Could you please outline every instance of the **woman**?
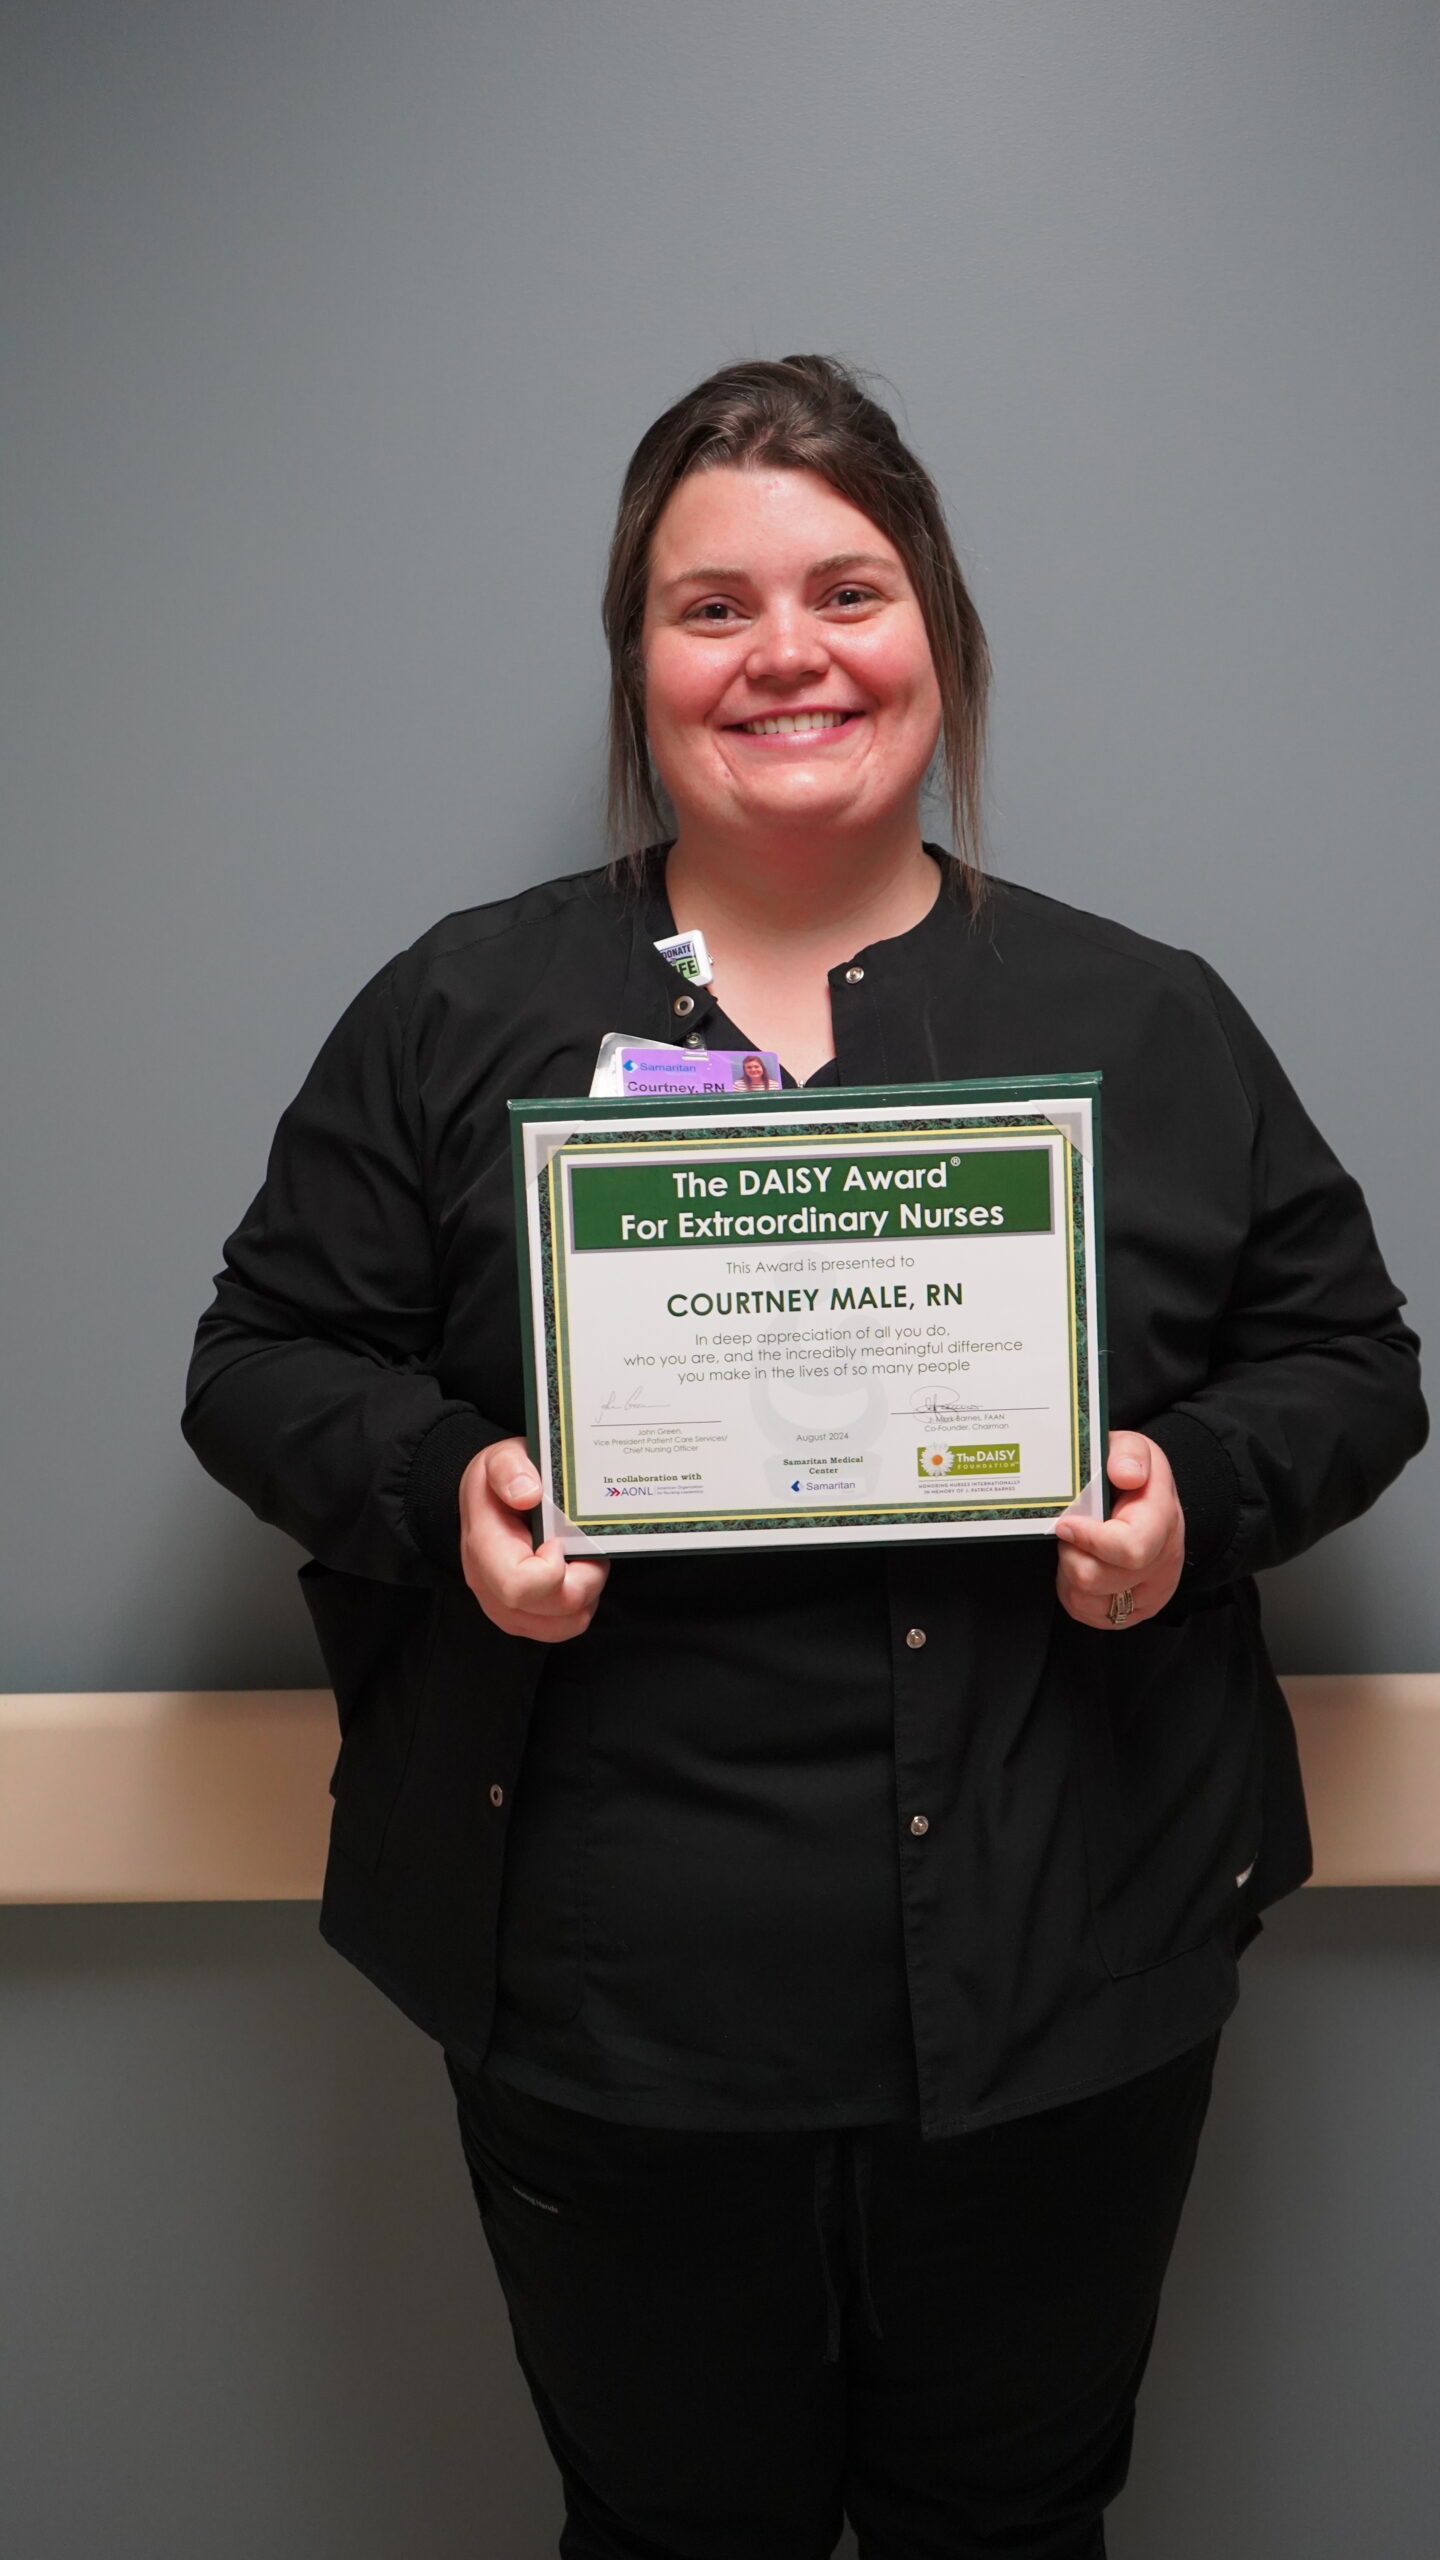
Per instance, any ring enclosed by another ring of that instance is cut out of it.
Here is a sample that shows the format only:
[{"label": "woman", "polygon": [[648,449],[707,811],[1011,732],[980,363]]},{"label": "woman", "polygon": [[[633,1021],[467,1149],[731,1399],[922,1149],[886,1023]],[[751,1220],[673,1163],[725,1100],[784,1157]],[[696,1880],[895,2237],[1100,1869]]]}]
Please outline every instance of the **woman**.
[{"label": "woman", "polygon": [[776,1090],[776,1081],[762,1057],[751,1053],[742,1057],[734,1082],[737,1089],[753,1092]]},{"label": "woman", "polygon": [[[343,1724],[322,1928],[445,2047],[474,2184],[532,2393],[565,2481],[568,2555],[799,2560],[831,2551],[848,2510],[869,2560],[1100,2554],[1241,1945],[1309,1866],[1298,1767],[1248,1579],[1364,1509],[1423,1438],[1414,1349],[1362,1205],[1238,1004],[1201,961],[974,871],[986,650],[931,484],[883,411],[831,362],[797,358],[722,371],[655,423],[626,476],[605,603],[613,669],[613,798],[624,842],[671,837],[619,878],[592,870],[448,920],[379,974],[346,1014],[279,1129],[267,1183],[234,1238],[196,1349],[185,1429],[206,1466],[311,1551],[303,1574]],[[505,1098],[583,1093],[603,1034],[780,1054],[788,1079],[836,1085],[1100,1068],[1104,1076],[1113,1516],[1024,1544],[594,1561],[531,1545],[538,1481],[526,1449]],[[958,855],[923,842],[920,795],[941,750]],[[706,935],[714,980],[692,986],[654,948],[677,928]]]}]

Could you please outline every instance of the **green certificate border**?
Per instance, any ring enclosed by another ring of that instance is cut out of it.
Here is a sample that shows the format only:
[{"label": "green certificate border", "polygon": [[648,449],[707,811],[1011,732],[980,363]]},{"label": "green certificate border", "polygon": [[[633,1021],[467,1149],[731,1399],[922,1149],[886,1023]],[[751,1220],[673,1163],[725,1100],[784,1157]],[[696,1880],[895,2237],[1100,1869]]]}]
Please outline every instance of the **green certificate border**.
[{"label": "green certificate border", "polygon": [[[1099,1072],[889,1087],[826,1088],[824,1101],[805,1087],[717,1104],[713,1097],[510,1101],[528,1438],[550,1498],[581,1545],[599,1552],[641,1552],[658,1540],[672,1553],[692,1543],[714,1550],[745,1545],[759,1533],[766,1545],[901,1543],[921,1529],[931,1536],[1044,1534],[1091,1480],[1107,1431]],[[1024,1130],[1060,1139],[1065,1193],[1061,1208],[1069,1268],[1072,1485],[1056,1494],[824,1513],[811,1506],[761,1512],[650,1513],[632,1520],[577,1512],[573,1416],[569,1392],[567,1254],[559,1191],[564,1165],[588,1149],[627,1147],[615,1124],[632,1124],[636,1149],[744,1145],[749,1153],[793,1146],[797,1138],[960,1138],[968,1145]],[[1086,1187],[1067,1133],[1029,1102],[1088,1102],[1093,1232],[1087,1257]],[[534,1123],[550,1127],[557,1138],[535,1185],[536,1269],[524,1153],[525,1129]],[[962,1133],[934,1110],[947,1105],[970,1113]],[[1096,1387],[1093,1404],[1086,1391],[1093,1348]],[[692,1119],[699,1124],[693,1141],[674,1125]],[[742,1125],[751,1117],[759,1124],[752,1140]],[[1087,1287],[1087,1259],[1093,1260],[1094,1292]],[[876,1121],[879,1111],[904,1115]]]}]

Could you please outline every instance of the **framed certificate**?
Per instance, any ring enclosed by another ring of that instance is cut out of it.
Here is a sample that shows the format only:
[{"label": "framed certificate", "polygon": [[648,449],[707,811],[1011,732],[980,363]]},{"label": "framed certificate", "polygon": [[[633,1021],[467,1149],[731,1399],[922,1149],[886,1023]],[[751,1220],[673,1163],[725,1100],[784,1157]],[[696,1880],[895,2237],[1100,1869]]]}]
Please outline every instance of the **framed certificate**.
[{"label": "framed certificate", "polygon": [[1103,1513],[1105,1428],[1098,1073],[923,1086],[805,1089],[722,1100],[512,1102],[530,1435],[543,1483],[542,1530],[573,1552],[656,1554],[688,1549],[1045,1536],[1062,1512]]}]

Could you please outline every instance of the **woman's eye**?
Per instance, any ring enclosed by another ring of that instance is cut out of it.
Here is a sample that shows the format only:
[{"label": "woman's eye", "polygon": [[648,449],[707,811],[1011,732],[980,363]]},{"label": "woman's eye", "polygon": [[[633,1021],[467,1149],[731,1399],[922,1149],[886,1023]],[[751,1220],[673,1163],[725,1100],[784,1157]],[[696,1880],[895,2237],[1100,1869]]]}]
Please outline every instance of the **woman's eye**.
[{"label": "woman's eye", "polygon": [[832,603],[842,607],[851,607],[867,603],[873,599],[872,591],[858,586],[846,586],[835,591],[831,599]]},{"label": "woman's eye", "polygon": [[687,619],[693,622],[699,622],[715,626],[722,626],[731,619],[735,609],[724,599],[707,599],[690,609]]}]

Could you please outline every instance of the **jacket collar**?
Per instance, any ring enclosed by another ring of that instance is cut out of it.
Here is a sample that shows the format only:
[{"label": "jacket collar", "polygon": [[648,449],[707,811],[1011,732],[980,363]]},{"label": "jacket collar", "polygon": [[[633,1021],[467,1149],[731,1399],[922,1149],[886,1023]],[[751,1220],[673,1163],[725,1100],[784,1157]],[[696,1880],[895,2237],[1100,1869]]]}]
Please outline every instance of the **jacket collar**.
[{"label": "jacket collar", "polygon": [[[969,993],[992,946],[993,922],[986,910],[974,918],[943,850],[926,847],[947,868],[937,898],[925,917],[904,933],[862,947],[830,972],[839,1081],[847,1085],[940,1081],[979,1071],[965,1053]],[[725,1022],[714,990],[696,986],[657,953],[654,944],[677,930],[663,883],[666,845],[647,853],[644,881],[620,890],[628,909],[630,942],[623,1000],[625,1019],[614,1028],[672,1043],[709,1044],[715,1024]],[[745,1026],[727,1025],[727,1032],[744,1035]]]}]

